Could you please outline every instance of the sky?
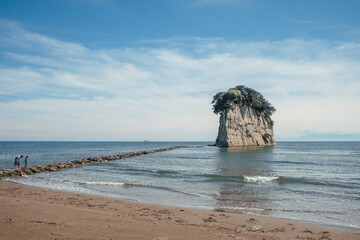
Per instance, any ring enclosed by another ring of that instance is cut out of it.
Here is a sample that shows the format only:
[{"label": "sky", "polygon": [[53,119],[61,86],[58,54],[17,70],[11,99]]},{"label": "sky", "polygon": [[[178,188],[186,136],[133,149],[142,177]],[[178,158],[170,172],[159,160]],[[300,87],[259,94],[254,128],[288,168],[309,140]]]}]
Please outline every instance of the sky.
[{"label": "sky", "polygon": [[0,141],[24,140],[93,141],[215,141],[218,129],[219,116],[212,112],[211,100],[216,93],[242,84],[260,92],[276,109],[273,117],[275,140],[360,140],[360,0],[335,1],[331,0],[304,1],[286,0],[126,0],[0,0]]}]

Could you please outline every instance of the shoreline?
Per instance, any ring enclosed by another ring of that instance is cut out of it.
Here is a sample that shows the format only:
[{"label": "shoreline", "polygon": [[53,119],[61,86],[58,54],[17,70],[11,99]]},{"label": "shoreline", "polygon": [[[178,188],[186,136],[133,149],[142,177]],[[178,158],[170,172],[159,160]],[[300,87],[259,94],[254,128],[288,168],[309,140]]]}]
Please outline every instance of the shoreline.
[{"label": "shoreline", "polygon": [[160,207],[179,208],[197,211],[206,211],[218,213],[229,214],[237,214],[250,216],[257,217],[261,217],[285,220],[308,224],[320,227],[342,231],[351,231],[360,233],[360,229],[350,226],[346,226],[332,225],[318,222],[309,220],[297,219],[293,218],[289,218],[278,216],[264,215],[252,213],[245,213],[241,211],[234,211],[215,208],[205,206],[201,207],[183,206],[174,205],[158,203],[154,203],[128,198],[123,198],[109,194],[105,195],[93,193],[79,192],[74,191],[76,190],[57,189],[39,186],[30,185],[23,183],[4,179],[4,181],[16,184],[19,184],[23,186],[33,188],[44,189],[48,191],[55,191],[67,193],[71,193],[102,198],[106,198],[125,201],[131,203],[142,204]]},{"label": "shoreline", "polygon": [[299,239],[355,239],[360,240],[360,231],[344,230],[335,229],[288,219],[206,210],[201,210],[150,204],[127,200],[40,188],[7,181],[3,179],[0,182],[0,199],[1,203],[0,212],[0,239],[146,239],[156,239],[160,240],[171,239]]}]

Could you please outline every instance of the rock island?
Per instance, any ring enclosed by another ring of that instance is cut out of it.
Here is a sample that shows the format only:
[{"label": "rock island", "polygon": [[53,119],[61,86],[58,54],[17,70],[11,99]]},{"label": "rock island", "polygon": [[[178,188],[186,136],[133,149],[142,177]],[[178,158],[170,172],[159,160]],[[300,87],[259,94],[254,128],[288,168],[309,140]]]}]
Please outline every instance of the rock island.
[{"label": "rock island", "polygon": [[213,106],[213,110],[215,114],[220,114],[219,129],[215,145],[222,147],[251,146],[271,146],[276,144],[274,139],[273,128],[274,123],[271,118],[271,115],[275,112],[275,108],[258,92],[250,88],[241,85],[224,92],[220,92],[215,95],[212,102]]}]

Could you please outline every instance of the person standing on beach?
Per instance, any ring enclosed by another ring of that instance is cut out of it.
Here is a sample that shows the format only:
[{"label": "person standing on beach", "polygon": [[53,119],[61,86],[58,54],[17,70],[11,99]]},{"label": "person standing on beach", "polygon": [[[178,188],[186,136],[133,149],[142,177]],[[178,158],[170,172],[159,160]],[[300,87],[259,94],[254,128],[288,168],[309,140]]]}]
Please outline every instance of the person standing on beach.
[{"label": "person standing on beach", "polygon": [[18,168],[19,161],[18,157],[15,157],[14,166],[15,169]]},{"label": "person standing on beach", "polygon": [[17,168],[20,168],[20,164],[21,156],[22,155],[17,156]]},{"label": "person standing on beach", "polygon": [[28,156],[26,156],[24,162],[25,165],[24,166],[26,169],[28,162]]},{"label": "person standing on beach", "polygon": [[18,167],[20,168],[21,161],[24,160],[23,155],[21,155],[18,162]]}]

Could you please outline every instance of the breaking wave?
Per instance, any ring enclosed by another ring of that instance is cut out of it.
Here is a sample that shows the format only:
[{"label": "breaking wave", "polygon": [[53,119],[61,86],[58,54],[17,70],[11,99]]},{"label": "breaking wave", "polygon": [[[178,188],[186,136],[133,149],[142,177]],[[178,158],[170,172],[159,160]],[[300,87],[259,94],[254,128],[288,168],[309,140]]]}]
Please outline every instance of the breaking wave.
[{"label": "breaking wave", "polygon": [[274,181],[278,180],[281,177],[274,177],[258,176],[245,176],[244,174],[243,178],[244,176],[244,181],[247,182],[258,182],[262,183]]},{"label": "breaking wave", "polygon": [[125,186],[128,184],[124,182],[106,182],[90,181],[71,181],[74,183],[85,185],[100,185],[117,186]]},{"label": "breaking wave", "polygon": [[216,182],[257,182],[259,183],[272,182],[286,183],[289,179],[285,177],[281,177],[263,176],[248,176],[244,175],[230,176],[219,175],[205,174],[206,175],[202,175],[202,176],[207,178],[207,181]]}]

